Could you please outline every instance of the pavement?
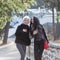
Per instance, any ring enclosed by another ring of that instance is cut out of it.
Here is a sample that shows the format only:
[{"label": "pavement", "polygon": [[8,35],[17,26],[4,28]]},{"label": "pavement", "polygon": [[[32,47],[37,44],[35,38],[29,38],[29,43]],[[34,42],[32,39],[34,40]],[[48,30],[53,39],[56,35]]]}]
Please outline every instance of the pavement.
[{"label": "pavement", "polygon": [[[16,44],[14,43],[14,41],[11,42],[10,44],[4,45],[3,46],[0,46],[0,60],[20,60],[20,58],[21,57],[17,48],[16,48]],[[34,50],[33,49],[34,49],[33,45],[35,45],[32,43],[30,47],[27,47],[27,50],[26,50],[26,57],[24,58],[29,57],[29,50],[30,50],[30,58],[31,58],[31,60],[34,60]],[[60,44],[52,43],[52,42],[50,42],[50,45],[54,47],[57,47],[57,46],[60,47]],[[55,59],[55,60],[60,60],[60,54],[59,54],[60,50],[59,49],[57,50],[57,49],[55,49],[57,51],[57,56],[56,57],[58,57],[59,59]],[[50,49],[52,51],[52,49]],[[44,58],[43,60],[45,60]],[[32,41],[33,42],[33,40]],[[52,52],[51,53],[52,54]],[[48,51],[47,51],[48,52]],[[44,56],[45,56],[45,55]],[[58,56],[59,55],[59,56]],[[45,57],[46,58],[46,57]]]},{"label": "pavement", "polygon": [[4,48],[3,45],[0,49],[0,60],[19,60],[19,53],[14,43],[10,45],[6,45]]},{"label": "pavement", "polygon": [[[13,42],[7,45],[3,46],[0,47],[0,60],[20,60],[20,55],[18,49],[16,48],[16,44]],[[34,60],[33,53],[33,49],[32,51],[33,47],[31,46],[29,47],[31,48],[27,47],[26,53],[26,57],[29,55],[28,50],[29,52],[28,48],[29,49],[31,49],[31,53],[30,51],[32,60]]]}]

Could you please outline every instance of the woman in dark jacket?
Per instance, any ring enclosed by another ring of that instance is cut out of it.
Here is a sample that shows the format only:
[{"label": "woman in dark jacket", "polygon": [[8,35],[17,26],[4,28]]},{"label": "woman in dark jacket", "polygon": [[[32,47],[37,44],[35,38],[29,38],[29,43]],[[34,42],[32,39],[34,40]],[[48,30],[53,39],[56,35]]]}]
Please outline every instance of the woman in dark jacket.
[{"label": "woman in dark jacket", "polygon": [[30,44],[29,32],[29,28],[30,29],[28,25],[29,23],[29,17],[27,16],[26,15],[23,19],[23,23],[20,25],[18,27],[15,34],[16,38],[15,43],[16,41],[16,45],[21,55],[21,59],[19,60],[24,60],[26,52],[26,46],[29,46]]},{"label": "woman in dark jacket", "polygon": [[45,33],[43,26],[39,23],[39,21],[37,17],[33,17],[31,21],[30,28],[31,30],[31,34],[34,38],[34,54],[35,60],[41,60],[43,51],[44,49],[44,39],[46,39],[48,43],[48,40]]}]

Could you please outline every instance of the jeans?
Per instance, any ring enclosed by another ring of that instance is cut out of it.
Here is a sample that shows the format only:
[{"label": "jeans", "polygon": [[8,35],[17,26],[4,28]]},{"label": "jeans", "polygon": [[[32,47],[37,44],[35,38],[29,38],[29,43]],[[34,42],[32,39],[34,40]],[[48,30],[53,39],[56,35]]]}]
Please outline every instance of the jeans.
[{"label": "jeans", "polygon": [[19,51],[21,55],[21,59],[19,60],[24,60],[25,58],[26,51],[26,47],[27,46],[23,45],[17,43],[16,45],[18,50],[19,50]]}]

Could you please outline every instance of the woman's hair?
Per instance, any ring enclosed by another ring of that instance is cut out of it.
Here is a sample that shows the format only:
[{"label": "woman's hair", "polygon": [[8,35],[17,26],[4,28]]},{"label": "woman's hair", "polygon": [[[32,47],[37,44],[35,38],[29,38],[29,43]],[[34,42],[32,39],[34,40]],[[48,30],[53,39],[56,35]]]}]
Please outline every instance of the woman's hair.
[{"label": "woman's hair", "polygon": [[30,20],[30,17],[28,16],[24,16],[23,18],[23,22],[26,18]]},{"label": "woman's hair", "polygon": [[[33,24],[35,29],[39,26],[37,25],[40,25],[39,19],[38,18],[34,16],[33,18],[34,22]],[[31,20],[31,25],[32,23],[32,18]]]}]

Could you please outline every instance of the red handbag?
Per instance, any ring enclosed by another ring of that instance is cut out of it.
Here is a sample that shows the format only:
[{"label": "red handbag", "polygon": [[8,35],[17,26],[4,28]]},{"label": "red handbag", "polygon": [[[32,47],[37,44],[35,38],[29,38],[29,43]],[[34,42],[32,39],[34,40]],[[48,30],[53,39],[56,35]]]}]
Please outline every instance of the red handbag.
[{"label": "red handbag", "polygon": [[45,39],[44,44],[44,49],[48,49],[49,47],[48,43]]}]

